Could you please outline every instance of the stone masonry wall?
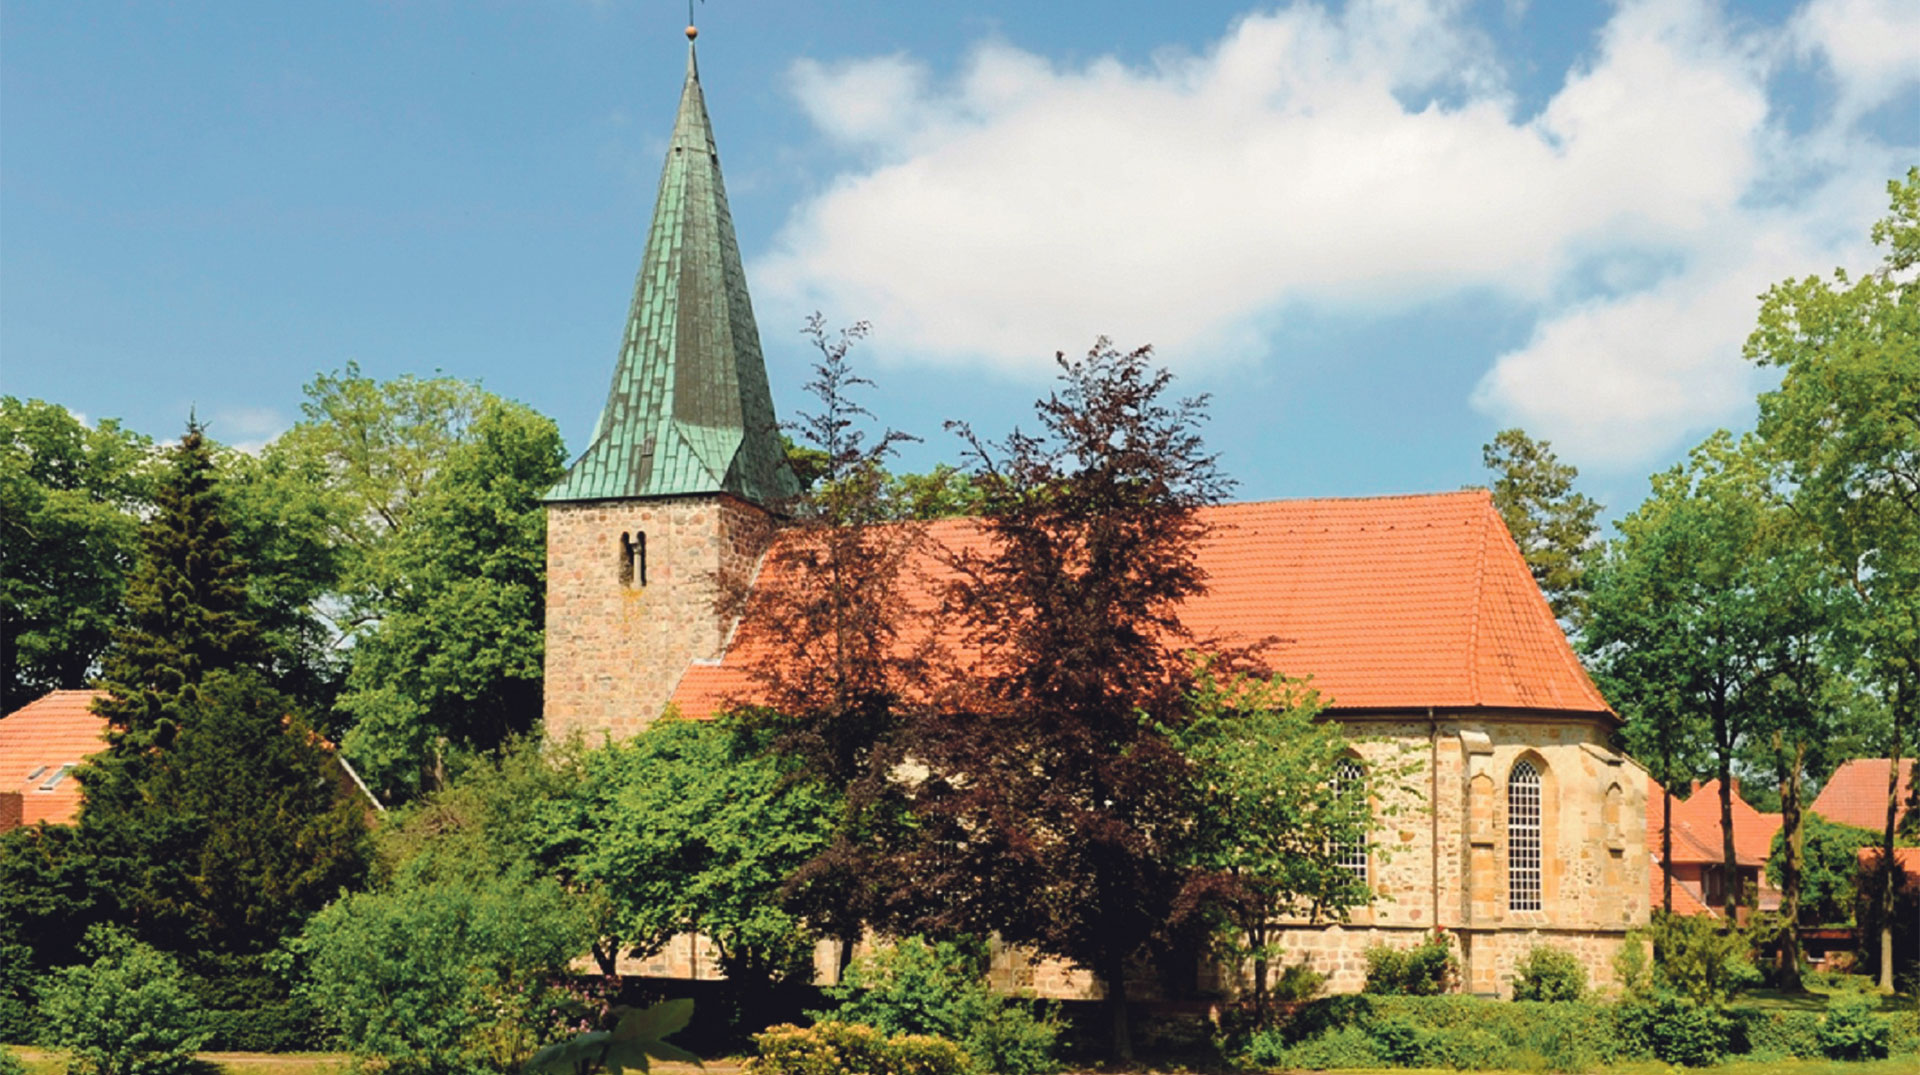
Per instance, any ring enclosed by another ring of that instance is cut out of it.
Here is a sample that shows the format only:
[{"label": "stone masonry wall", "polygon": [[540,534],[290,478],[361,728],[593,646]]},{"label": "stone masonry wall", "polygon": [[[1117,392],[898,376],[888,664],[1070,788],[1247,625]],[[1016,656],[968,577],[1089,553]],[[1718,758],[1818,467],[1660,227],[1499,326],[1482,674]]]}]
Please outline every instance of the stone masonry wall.
[{"label": "stone masonry wall", "polygon": [[[690,661],[718,659],[733,621],[721,594],[744,590],[772,539],[773,520],[765,511],[729,496],[711,496],[618,501],[561,502],[548,505],[545,712],[547,734],[562,737],[578,732],[592,742],[630,737],[658,717]],[[636,543],[644,535],[645,581],[622,568],[622,539]]]},{"label": "stone masonry wall", "polygon": [[[1555,722],[1519,715],[1493,714],[1474,719],[1366,719],[1346,722],[1371,779],[1395,783],[1369,847],[1369,872],[1380,896],[1372,906],[1354,909],[1347,923],[1296,926],[1281,933],[1282,956],[1268,968],[1276,978],[1286,963],[1304,961],[1328,976],[1329,991],[1352,992],[1364,985],[1365,949],[1377,945],[1409,947],[1426,938],[1436,922],[1455,939],[1465,992],[1510,995],[1516,965],[1535,944],[1556,946],[1578,955],[1596,989],[1614,984],[1614,959],[1629,929],[1647,923],[1650,906],[1645,824],[1645,772],[1605,746],[1609,730],[1589,720]],[[1542,908],[1535,912],[1508,909],[1506,820],[1508,773],[1524,757],[1542,769]],[[995,987],[1063,999],[1096,999],[1102,990],[1086,970],[995,944],[991,974]],[[670,977],[710,977],[718,972],[701,940],[681,936],[651,960],[631,962],[623,971]],[[1250,967],[1204,967],[1197,989],[1230,997],[1251,985]],[[1156,977],[1142,967],[1130,990],[1144,1000],[1160,994]],[[830,981],[837,961],[825,943],[817,962],[822,981]]]}]

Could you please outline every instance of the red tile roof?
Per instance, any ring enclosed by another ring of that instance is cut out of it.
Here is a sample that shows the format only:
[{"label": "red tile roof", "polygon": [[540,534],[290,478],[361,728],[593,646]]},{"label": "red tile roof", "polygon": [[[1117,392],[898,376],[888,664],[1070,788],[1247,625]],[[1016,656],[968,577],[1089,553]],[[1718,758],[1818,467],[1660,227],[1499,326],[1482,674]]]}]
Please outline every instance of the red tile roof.
[{"label": "red tile roof", "polygon": [[105,748],[107,721],[90,710],[98,692],[85,690],[54,691],[0,719],[0,792],[21,794],[23,825],[44,820],[58,824],[71,822],[78,813],[81,792],[73,775],[59,776],[63,766],[76,766],[90,755]]},{"label": "red tile roof", "polygon": [[[1719,800],[1719,781],[1715,780],[1693,786],[1682,800],[1678,791],[1673,804],[1673,861],[1677,864],[1718,864],[1724,860]],[[1763,866],[1770,854],[1772,841],[1784,822],[1780,814],[1764,814],[1751,807],[1738,794],[1737,781],[1731,801],[1736,861],[1741,866]],[[1648,850],[1657,858],[1661,852],[1664,809],[1662,785],[1649,778],[1646,816]]]},{"label": "red tile roof", "polygon": [[[1672,910],[1675,915],[1719,915],[1719,910],[1708,906],[1695,885],[1676,877],[1673,883],[1673,903]],[[1665,909],[1665,878],[1656,853],[1652,857],[1649,873],[1651,900],[1650,907]]]},{"label": "red tile roof", "polygon": [[[1875,830],[1885,830],[1888,778],[1888,758],[1847,760],[1837,769],[1811,805],[1810,810],[1833,822]],[[1902,759],[1898,787],[1899,816],[1904,817],[1911,784],[1913,760]]]},{"label": "red tile roof", "polygon": [[[1212,530],[1196,550],[1209,590],[1186,607],[1182,620],[1195,636],[1224,648],[1275,639],[1260,651],[1274,671],[1308,677],[1336,710],[1502,709],[1613,716],[1574,655],[1485,489],[1395,497],[1258,502],[1212,507],[1202,514]],[[690,666],[672,698],[684,714],[704,716],[759,695],[754,669],[782,652],[757,626],[756,603],[751,602],[734,642],[720,662]],[[935,552],[925,550],[906,569],[908,603],[918,615],[936,607],[937,580],[952,575]],[[980,547],[986,539],[978,523],[961,518],[928,525],[928,545],[947,548]],[[794,570],[777,550],[765,560],[763,588],[788,582],[779,573]]]},{"label": "red tile roof", "polygon": [[[1895,847],[1894,852],[1894,862],[1903,873],[1920,878],[1920,847]],[[1880,847],[1861,847],[1857,851],[1859,865],[1863,869],[1870,869],[1879,862],[1881,851]],[[1884,831],[1884,820],[1881,829]]]}]

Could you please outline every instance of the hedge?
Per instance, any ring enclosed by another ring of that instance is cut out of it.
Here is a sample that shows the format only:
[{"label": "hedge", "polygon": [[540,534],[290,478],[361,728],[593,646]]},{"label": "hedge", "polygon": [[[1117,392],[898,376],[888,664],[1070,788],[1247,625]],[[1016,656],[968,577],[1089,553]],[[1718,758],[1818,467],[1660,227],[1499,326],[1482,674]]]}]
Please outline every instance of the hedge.
[{"label": "hedge", "polygon": [[1391,1066],[1476,1070],[1499,1069],[1578,1071],[1604,1064],[1651,1060],[1688,1065],[1710,1064],[1726,1056],[1748,1055],[1758,1059],[1811,1058],[1871,1055],[1883,1047],[1890,1056],[1920,1055],[1920,1014],[1841,1011],[1839,1004],[1827,1012],[1785,1011],[1736,1004],[1725,1008],[1698,1006],[1680,998],[1635,999],[1613,1004],[1594,1002],[1506,1002],[1456,995],[1430,997],[1346,995],[1304,1004],[1283,1027],[1252,1033],[1234,1050],[1243,1062],[1257,1067],[1321,1070]]}]

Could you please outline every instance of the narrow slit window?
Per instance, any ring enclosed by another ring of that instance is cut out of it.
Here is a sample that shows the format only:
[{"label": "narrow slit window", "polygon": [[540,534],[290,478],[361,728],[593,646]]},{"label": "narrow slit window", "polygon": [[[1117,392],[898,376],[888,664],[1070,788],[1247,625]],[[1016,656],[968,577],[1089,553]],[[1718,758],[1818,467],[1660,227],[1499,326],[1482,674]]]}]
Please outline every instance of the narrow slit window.
[{"label": "narrow slit window", "polygon": [[[1337,841],[1332,849],[1335,863],[1353,873],[1356,879],[1364,884],[1368,879],[1368,851],[1366,835],[1362,833],[1352,839]],[[1336,766],[1333,782],[1333,789],[1337,796],[1365,795],[1365,772],[1360,762],[1352,758],[1344,758]]]},{"label": "narrow slit window", "polygon": [[621,534],[619,575],[622,585],[632,589],[647,586],[646,535],[642,532]]},{"label": "narrow slit window", "polygon": [[1508,813],[1509,850],[1508,855],[1509,883],[1509,904],[1511,911],[1540,910],[1542,906],[1542,858],[1541,773],[1531,761],[1523,760],[1515,765],[1510,775]]}]

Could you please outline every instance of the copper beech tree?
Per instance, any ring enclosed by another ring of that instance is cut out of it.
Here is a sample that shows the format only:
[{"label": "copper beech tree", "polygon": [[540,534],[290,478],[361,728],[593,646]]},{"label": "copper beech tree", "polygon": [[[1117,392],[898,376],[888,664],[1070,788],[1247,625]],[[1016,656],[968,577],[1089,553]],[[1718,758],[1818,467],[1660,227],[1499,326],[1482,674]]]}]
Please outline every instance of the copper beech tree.
[{"label": "copper beech tree", "polygon": [[954,426],[965,442],[986,541],[951,552],[954,579],[945,593],[961,649],[972,657],[941,698],[903,727],[903,750],[925,774],[908,794],[912,820],[878,856],[897,924],[937,933],[997,931],[1003,939],[1087,967],[1099,978],[1111,1009],[1113,1053],[1129,1057],[1126,968],[1164,936],[1189,875],[1182,856],[1192,814],[1191,766],[1168,731],[1186,720],[1193,640],[1180,622],[1179,606],[1206,587],[1195,549],[1206,531],[1199,509],[1220,501],[1230,486],[1198,435],[1204,399],[1169,400],[1171,374],[1152,365],[1150,348],[1120,352],[1103,339],[1082,359],[1059,358],[1059,387],[1036,405],[1039,429],[988,442],[963,425]]}]

